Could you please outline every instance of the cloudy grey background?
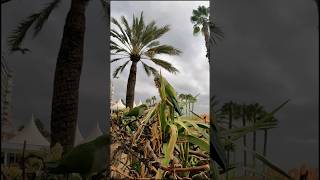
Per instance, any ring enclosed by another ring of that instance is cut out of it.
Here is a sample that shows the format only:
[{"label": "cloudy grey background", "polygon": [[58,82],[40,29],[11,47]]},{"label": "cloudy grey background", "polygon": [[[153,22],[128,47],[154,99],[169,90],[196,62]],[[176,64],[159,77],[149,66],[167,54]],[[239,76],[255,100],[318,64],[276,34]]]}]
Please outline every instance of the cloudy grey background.
[{"label": "cloudy grey background", "polygon": [[[182,51],[181,56],[159,56],[159,57],[173,64],[180,72],[175,75],[171,74],[150,62],[143,61],[150,65],[161,71],[161,72],[174,87],[178,93],[189,93],[195,96],[195,95],[199,94],[197,103],[195,106],[195,112],[200,113],[209,113],[209,70],[208,61],[206,58],[206,51],[204,43],[204,37],[200,35],[196,37],[193,36],[192,31],[193,26],[190,20],[191,10],[200,5],[209,6],[209,1],[192,1],[188,2],[184,1],[166,2],[155,1],[151,2],[145,1],[141,1],[135,2],[131,1],[111,1],[111,16],[119,20],[121,16],[125,16],[130,23],[134,14],[138,17],[143,10],[143,12],[146,24],[154,20],[155,20],[158,26],[170,25],[171,30],[160,38],[161,43],[171,45]],[[141,62],[138,66],[135,100],[137,104],[140,100],[144,103],[146,99],[154,95],[159,99],[158,92],[156,88],[152,77],[148,77],[144,71],[142,63]],[[113,98],[117,100],[121,98],[125,100],[127,80],[128,78],[131,63],[129,63],[123,73],[118,76],[120,77],[112,80],[114,88],[114,94]],[[114,69],[123,64],[127,60],[123,60],[111,64],[111,76]],[[112,25],[111,27],[117,30],[117,28]]]},{"label": "cloudy grey background", "polygon": [[[14,27],[15,28],[22,19],[44,7],[49,1],[38,0],[34,1],[16,0],[11,0],[13,1],[2,5],[1,38],[2,51],[6,54],[9,65],[14,74],[13,87],[13,118],[14,122],[17,127],[30,119],[32,113],[44,123],[49,130],[50,123],[51,101],[53,89],[54,69],[62,35],[63,27],[70,5],[70,1],[62,1],[60,5],[51,15],[38,37],[32,39],[32,31],[25,41],[24,46],[31,49],[31,52],[24,55],[20,53],[15,53],[8,56],[7,49],[6,38]],[[79,124],[80,130],[85,138],[98,121],[102,129],[106,128],[107,104],[107,96],[108,74],[106,62],[107,55],[106,46],[106,31],[104,13],[99,1],[93,1],[89,3],[86,13],[87,17],[84,57],[84,61],[80,85]]]},{"label": "cloudy grey background", "polygon": [[[210,78],[216,94],[221,102],[232,100],[240,102],[259,102],[270,110],[288,98],[292,100],[277,116],[280,121],[279,127],[270,131],[268,155],[270,159],[286,169],[299,165],[304,161],[315,167],[318,163],[318,72],[318,47],[317,10],[313,0],[306,0],[232,1],[222,0],[216,2],[214,17],[225,33],[225,39],[214,47],[216,60]],[[38,117],[49,127],[53,78],[53,74],[65,17],[70,3],[65,0],[53,14],[38,37],[32,40],[30,35],[24,45],[33,51],[25,55],[17,53],[6,57],[14,74],[13,101],[13,115],[14,121],[17,126],[24,123],[33,113]],[[206,111],[209,83],[209,76],[205,57],[205,50],[202,36],[192,37],[192,26],[189,20],[192,8],[196,8],[198,4],[206,4],[201,2],[118,2],[112,5],[111,10],[115,17],[126,14],[129,18],[133,12],[138,13],[144,9],[146,20],[154,19],[160,24],[171,24],[171,31],[161,40],[183,50],[182,56],[168,58],[181,72],[175,76],[166,74],[170,82],[174,82],[176,88],[182,93],[201,94],[199,100],[203,106],[197,106],[197,112]],[[109,73],[106,68],[105,29],[102,10],[98,1],[92,1],[89,5],[87,12],[87,30],[85,42],[85,58],[80,88],[80,100],[79,121],[80,129],[85,137],[98,120],[102,127],[106,127],[106,119],[107,83],[109,79]],[[1,37],[2,51],[6,51],[6,37],[22,18],[44,6],[44,1],[32,1],[15,0],[2,6],[2,26]],[[145,96],[157,94],[151,79],[141,72],[138,77],[136,99],[144,100]],[[125,90],[124,86],[128,75],[125,71],[114,83],[117,96],[124,98]]]},{"label": "cloudy grey background", "polygon": [[[271,130],[269,134],[268,151],[268,157],[284,168],[297,167],[304,162],[310,165],[318,167],[318,147],[319,143],[318,132],[318,121],[319,61],[318,22],[317,9],[313,0],[285,0],[253,1],[246,0],[238,1],[222,1],[216,1],[214,13],[217,23],[223,30],[225,34],[225,39],[214,48],[216,60],[212,75],[211,83],[214,87],[216,95],[221,102],[233,100],[238,102],[251,103],[257,102],[265,106],[267,110],[271,110],[287,99],[292,99],[276,116],[280,120],[278,128]],[[257,143],[260,145],[259,149],[262,153],[262,139]]]}]

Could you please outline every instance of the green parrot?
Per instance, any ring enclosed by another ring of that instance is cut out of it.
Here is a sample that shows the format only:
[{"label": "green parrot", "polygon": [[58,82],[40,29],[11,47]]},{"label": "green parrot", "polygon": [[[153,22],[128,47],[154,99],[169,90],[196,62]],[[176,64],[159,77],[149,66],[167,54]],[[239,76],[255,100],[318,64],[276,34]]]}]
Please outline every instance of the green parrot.
[{"label": "green parrot", "polygon": [[[157,74],[154,79],[156,86],[159,90],[159,92],[162,100],[163,99],[167,99],[169,103],[173,106],[176,112],[177,112],[181,117],[182,113],[177,100],[177,96],[175,91],[174,89],[169,83],[161,74]],[[165,95],[161,92],[161,88],[164,88]],[[163,83],[164,87],[161,87],[161,82]]]},{"label": "green parrot", "polygon": [[110,141],[109,135],[104,134],[91,141],[87,143],[81,144],[75,147],[71,150],[60,160],[56,162],[48,162],[47,165],[49,174],[63,174],[78,173],[81,175],[82,179],[86,179],[92,175],[92,174],[97,173],[103,171],[106,167],[107,150],[106,148]]},{"label": "green parrot", "polygon": [[142,115],[143,115],[144,111],[147,109],[147,105],[146,104],[142,104],[138,106],[133,108],[128,112],[125,114],[123,115],[126,116],[133,116],[137,119],[138,118]]}]

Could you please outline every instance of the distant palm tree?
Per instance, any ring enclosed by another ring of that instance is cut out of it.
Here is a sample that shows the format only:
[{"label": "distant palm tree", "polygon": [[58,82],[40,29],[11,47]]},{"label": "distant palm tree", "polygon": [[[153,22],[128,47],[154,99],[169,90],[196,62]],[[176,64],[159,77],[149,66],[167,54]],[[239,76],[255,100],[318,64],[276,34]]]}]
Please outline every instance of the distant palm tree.
[{"label": "distant palm tree", "polygon": [[192,102],[193,96],[191,94],[187,94],[186,96],[186,100],[188,107],[188,109],[189,117],[191,113],[190,112],[191,108],[190,110],[191,104],[191,100]]},{"label": "distant palm tree", "polygon": [[[227,117],[228,121],[228,129],[231,129],[233,124],[234,114],[234,110],[235,104],[231,101],[229,102],[224,104],[221,109],[221,112],[224,117]],[[233,144],[230,144],[227,148],[226,146],[227,156],[227,167],[231,166],[230,165],[230,151],[232,150],[233,146]],[[226,174],[226,178],[228,179],[229,175],[228,171]]]},{"label": "distant palm tree", "polygon": [[179,94],[179,96],[178,96],[180,100],[183,104],[185,106],[186,116],[187,114],[187,95],[185,94]]},{"label": "distant palm tree", "polygon": [[152,103],[153,105],[156,100],[156,96],[152,96],[151,99],[152,99]]},{"label": "distant palm tree", "polygon": [[[260,117],[264,112],[264,107],[257,103],[253,104],[248,105],[247,111],[248,115],[248,120],[252,122],[254,124],[256,124],[259,119],[259,115]],[[257,140],[256,135],[257,137],[257,132],[255,131],[253,131],[253,137],[252,141],[253,141],[252,147],[252,151],[255,152],[256,152],[257,146],[256,147]],[[253,163],[252,165],[254,169],[256,165],[256,159],[254,154],[252,157]],[[255,173],[252,174],[255,175]]]},{"label": "distant palm tree", "polygon": [[113,73],[113,77],[117,77],[118,73],[121,73],[129,62],[131,62],[131,66],[127,84],[126,99],[126,106],[131,108],[133,107],[135,91],[137,68],[137,64],[141,62],[147,75],[156,74],[157,70],[146,63],[147,61],[155,64],[163,68],[169,72],[174,73],[179,72],[176,68],[172,66],[172,64],[164,60],[158,58],[155,56],[160,54],[173,55],[179,55],[181,51],[172,46],[164,44],[159,44],[161,43],[157,40],[171,29],[167,25],[160,27],[157,26],[155,21],[151,21],[149,24],[145,24],[143,16],[143,13],[141,13],[140,18],[133,16],[133,21],[130,27],[127,19],[122,15],[121,20],[122,25],[114,18],[111,19],[111,21],[119,30],[111,29],[111,49],[112,55],[116,55],[119,56],[115,58],[110,62],[115,62],[121,60],[126,60],[124,64],[115,69]]},{"label": "distant palm tree", "polygon": [[[242,114],[241,112],[242,118],[242,126],[245,127],[246,127],[247,119],[247,105],[244,104],[240,107],[242,107]],[[243,151],[244,155],[243,157],[244,159],[244,167],[247,167],[247,152],[245,151]],[[244,134],[243,139],[243,146],[246,147],[247,147],[247,139],[246,134]],[[244,171],[244,176],[248,175],[247,174],[246,168]]]},{"label": "distant palm tree", "polygon": [[147,105],[148,104],[151,105],[151,101],[148,97],[146,100]]},{"label": "distant palm tree", "polygon": [[[209,46],[210,42],[216,43],[216,39],[220,39],[223,37],[223,33],[220,28],[216,26],[213,22],[209,20],[209,11],[210,13],[209,7],[202,6],[198,6],[198,8],[193,10],[192,12],[191,21],[194,24],[193,29],[193,34],[196,35],[200,33],[200,30],[204,36],[205,40],[205,43],[207,51],[206,57],[209,59],[210,58],[209,51]],[[210,39],[210,33],[212,33],[212,34]]]},{"label": "distant palm tree", "polygon": [[[63,33],[55,69],[54,82],[51,111],[51,147],[58,143],[60,143],[63,147],[65,152],[72,148],[74,143],[75,130],[78,115],[79,85],[83,61],[83,55],[85,32],[86,17],[85,13],[89,0],[71,0],[70,8],[65,21]],[[34,36],[38,35],[47,21],[50,15],[59,5],[63,1],[59,0],[52,0],[44,8],[39,11],[32,14],[22,21],[13,31],[8,40],[10,51],[19,51],[25,53],[29,50],[20,46],[31,28],[34,27]],[[102,6],[107,11],[104,15],[109,15],[109,7],[108,2],[101,0]],[[2,0],[2,4],[11,1],[9,0]]]},{"label": "distant palm tree", "polygon": [[192,106],[191,110],[194,111],[194,105],[197,101],[197,96],[193,96],[191,99],[191,102]]}]

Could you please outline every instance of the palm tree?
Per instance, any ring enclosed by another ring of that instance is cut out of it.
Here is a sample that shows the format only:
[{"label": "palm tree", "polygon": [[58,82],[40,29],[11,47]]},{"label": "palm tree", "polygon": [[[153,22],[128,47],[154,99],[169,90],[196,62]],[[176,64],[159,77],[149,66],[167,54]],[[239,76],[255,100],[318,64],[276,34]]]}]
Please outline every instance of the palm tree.
[{"label": "palm tree", "polygon": [[153,105],[156,100],[156,96],[152,96],[151,99],[152,99],[152,103]]},{"label": "palm tree", "polygon": [[185,104],[186,108],[185,107],[186,110],[186,116],[187,114],[187,106],[186,99],[186,94],[179,94],[178,96],[181,102],[182,106],[184,106]]},{"label": "palm tree", "polygon": [[193,96],[191,100],[192,107],[191,110],[194,111],[194,105],[197,101],[197,96]]},{"label": "palm tree", "polygon": [[114,70],[113,77],[117,77],[118,73],[121,73],[131,61],[131,66],[127,84],[126,97],[126,106],[132,108],[133,106],[136,82],[137,64],[141,62],[147,75],[154,74],[158,73],[156,69],[148,65],[146,62],[151,62],[163,68],[169,72],[174,73],[179,71],[168,62],[164,60],[155,57],[160,54],[173,55],[178,55],[182,52],[172,46],[164,44],[160,44],[158,39],[170,30],[168,24],[162,27],[158,27],[155,22],[156,21],[152,21],[148,24],[145,24],[143,16],[142,12],[139,19],[133,15],[133,21],[131,27],[128,23],[127,19],[122,15],[121,20],[122,25],[113,17],[111,21],[119,30],[111,29],[111,49],[112,55],[118,56],[110,62],[117,62],[115,61],[125,60],[124,64],[123,64]]},{"label": "palm tree", "polygon": [[[198,6],[198,8],[193,10],[192,12],[191,21],[194,24],[193,29],[193,33],[194,35],[198,35],[200,32],[201,31],[204,36],[205,40],[205,43],[207,51],[206,57],[209,59],[210,58],[209,51],[209,46],[210,42],[216,43],[216,39],[220,39],[223,37],[223,33],[220,28],[216,26],[213,22],[210,22],[209,17],[209,11],[210,13],[209,7],[202,6]],[[210,37],[210,32],[212,33],[211,38]]]},{"label": "palm tree", "polygon": [[[256,124],[259,117],[260,116],[262,115],[264,111],[264,107],[257,103],[253,104],[248,105],[248,107],[246,111],[248,114],[248,120],[252,122],[254,124]],[[255,152],[256,152],[256,140],[257,132],[255,131],[253,131],[253,137],[252,141],[253,141],[252,147],[252,151]],[[253,164],[252,163],[254,169],[256,165],[256,160],[254,155],[252,156]],[[255,173],[252,174],[255,175]]]},{"label": "palm tree", "polygon": [[[66,18],[63,34],[56,64],[54,80],[54,85],[52,101],[51,120],[51,147],[58,143],[60,143],[63,147],[65,152],[72,148],[74,143],[75,127],[76,127],[78,112],[79,90],[79,84],[82,66],[83,64],[83,54],[85,31],[85,26],[86,20],[85,13],[88,2],[88,0],[71,0],[70,8]],[[41,10],[28,16],[26,19],[21,22],[8,38],[8,43],[11,51],[20,51],[24,53],[29,49],[21,48],[21,45],[30,28],[34,25],[34,36],[38,35],[44,25],[48,19],[52,11],[55,10],[62,1],[60,0],[53,0]],[[106,1],[101,0],[103,6],[107,12],[106,16],[109,11],[109,6]]]},{"label": "palm tree", "polygon": [[146,100],[147,105],[148,104],[151,105],[151,101],[148,97]]},{"label": "palm tree", "polygon": [[[247,117],[247,107],[244,103],[241,107],[242,107],[242,114],[241,112],[242,118],[242,126],[245,127],[246,127]],[[243,157],[244,159],[244,167],[247,167],[247,152],[245,151],[243,151],[244,155]],[[246,147],[247,147],[247,141],[246,134],[244,134],[243,139],[243,146]],[[247,174],[246,170],[244,170],[244,176],[248,175]]]},{"label": "palm tree", "polygon": [[187,107],[189,114],[190,117],[190,108],[191,102],[193,98],[194,97],[190,94],[187,94],[186,97],[186,101]]}]

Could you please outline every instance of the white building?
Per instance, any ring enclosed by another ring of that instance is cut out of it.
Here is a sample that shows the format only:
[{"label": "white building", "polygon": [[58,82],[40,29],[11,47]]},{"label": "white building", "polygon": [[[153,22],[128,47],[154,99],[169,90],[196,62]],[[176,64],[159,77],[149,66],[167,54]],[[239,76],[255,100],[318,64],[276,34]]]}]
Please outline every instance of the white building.
[{"label": "white building", "polygon": [[22,153],[24,142],[26,142],[26,151],[29,152],[37,152],[49,149],[50,145],[49,141],[45,138],[43,136],[37,127],[35,123],[33,115],[29,121],[21,131],[17,133],[17,135],[10,139],[1,143],[1,155],[4,166],[10,163],[15,163],[17,160],[17,155]]}]

